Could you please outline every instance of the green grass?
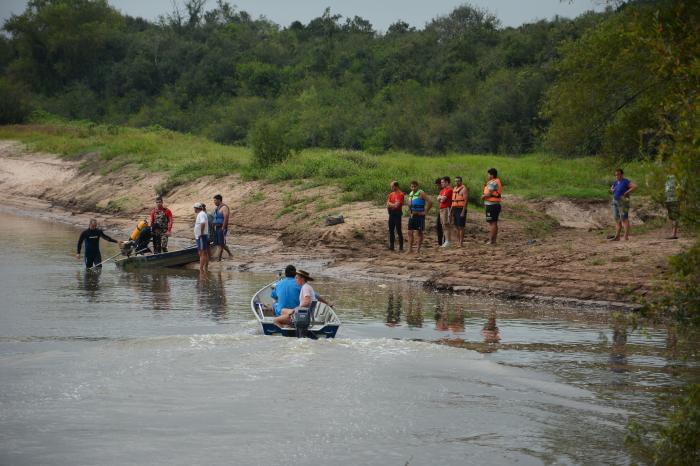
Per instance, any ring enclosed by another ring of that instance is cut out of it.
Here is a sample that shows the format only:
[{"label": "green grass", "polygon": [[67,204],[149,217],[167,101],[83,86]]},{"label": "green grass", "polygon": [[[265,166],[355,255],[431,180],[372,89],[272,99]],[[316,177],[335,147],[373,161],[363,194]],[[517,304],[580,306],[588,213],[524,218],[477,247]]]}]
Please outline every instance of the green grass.
[{"label": "green grass", "polygon": [[[613,180],[613,167],[606,166],[596,157],[568,159],[542,154],[515,156],[451,154],[431,157],[395,152],[375,156],[363,152],[321,149],[311,149],[296,153],[283,163],[263,169],[250,164],[251,154],[248,148],[222,145],[200,137],[168,131],[158,127],[142,129],[101,125],[85,122],[66,122],[53,120],[28,125],[0,127],[0,139],[15,139],[27,144],[31,150],[54,153],[68,159],[84,159],[86,154],[96,153],[100,163],[98,170],[102,174],[131,164],[149,172],[167,172],[168,178],[158,189],[162,194],[181,184],[205,176],[223,176],[239,172],[245,179],[261,179],[269,182],[296,181],[305,188],[327,185],[337,185],[342,191],[341,202],[368,200],[381,204],[385,201],[391,180],[398,180],[403,190],[407,192],[409,182],[415,178],[430,194],[434,189],[433,180],[442,175],[463,176],[472,203],[480,197],[488,168],[496,167],[504,186],[504,196],[512,194],[531,199],[555,198],[560,197],[580,199],[607,199],[609,187]],[[632,163],[625,166],[626,175],[640,186],[639,192],[644,192],[644,182],[650,170],[644,163]],[[85,167],[94,166],[85,161]]]},{"label": "green grass", "polygon": [[[221,176],[240,172],[241,168],[249,164],[250,153],[246,148],[220,145],[199,137],[174,132],[158,128],[141,129],[100,125],[82,122],[53,122],[51,123],[0,127],[0,139],[16,139],[28,145],[31,150],[54,153],[70,160],[83,159],[86,154],[97,153],[99,158],[98,173],[105,174],[131,164],[150,172],[163,172],[169,174],[167,181],[158,189],[163,193],[176,186],[206,175]],[[88,167],[92,166],[91,161],[84,161],[83,166]]]}]

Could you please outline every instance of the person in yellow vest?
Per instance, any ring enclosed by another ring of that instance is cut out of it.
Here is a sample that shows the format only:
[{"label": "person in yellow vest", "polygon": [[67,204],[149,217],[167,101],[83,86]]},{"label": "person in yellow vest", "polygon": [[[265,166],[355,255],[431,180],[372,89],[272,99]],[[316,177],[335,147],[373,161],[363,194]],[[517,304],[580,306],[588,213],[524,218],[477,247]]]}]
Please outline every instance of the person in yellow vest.
[{"label": "person in yellow vest", "polygon": [[497,176],[497,169],[491,168],[487,171],[488,175],[488,180],[484,187],[483,194],[480,199],[484,200],[486,220],[489,224],[489,237],[486,243],[494,245],[496,243],[498,231],[498,221],[501,210],[502,190],[502,185],[500,180]]},{"label": "person in yellow vest", "polygon": [[452,217],[452,223],[457,235],[458,245],[461,249],[463,245],[465,224],[466,224],[467,211],[468,189],[463,183],[460,175],[455,178],[455,187],[453,188],[451,209]]}]

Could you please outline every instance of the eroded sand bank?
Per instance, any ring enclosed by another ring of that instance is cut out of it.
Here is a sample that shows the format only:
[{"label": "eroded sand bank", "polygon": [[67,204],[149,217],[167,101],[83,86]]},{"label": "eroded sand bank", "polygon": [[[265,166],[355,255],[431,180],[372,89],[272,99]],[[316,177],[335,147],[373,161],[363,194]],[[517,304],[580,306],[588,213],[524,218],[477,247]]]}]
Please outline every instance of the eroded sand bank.
[{"label": "eroded sand bank", "polygon": [[[212,269],[220,268],[276,272],[290,262],[309,268],[313,273],[341,277],[408,280],[443,290],[466,293],[486,293],[513,299],[535,299],[609,307],[631,307],[651,292],[666,270],[668,256],[690,246],[690,239],[666,240],[667,229],[650,227],[648,223],[663,216],[664,212],[646,199],[634,198],[632,206],[632,239],[628,242],[610,242],[605,239],[611,228],[607,202],[574,202],[564,199],[533,202],[505,195],[498,246],[483,245],[487,229],[481,211],[470,209],[464,249],[438,249],[432,220],[421,255],[386,251],[386,210],[369,203],[340,204],[340,193],[334,188],[242,181],[237,175],[220,178],[205,177],[178,187],[165,196],[165,204],[174,212],[175,224],[171,245],[181,246],[191,243],[193,218],[192,204],[200,200],[213,208],[212,196],[220,192],[232,209],[230,244],[234,253],[232,258],[210,264]],[[94,216],[108,232],[125,239],[137,221],[150,213],[156,187],[166,178],[162,175],[142,172],[129,165],[114,173],[100,174],[96,154],[86,154],[76,161],[67,161],[50,154],[29,153],[20,143],[0,140],[0,193],[3,197],[3,209],[24,215],[83,226]],[[329,214],[344,214],[346,223],[327,227],[323,220]],[[533,225],[549,225],[543,232]]]}]

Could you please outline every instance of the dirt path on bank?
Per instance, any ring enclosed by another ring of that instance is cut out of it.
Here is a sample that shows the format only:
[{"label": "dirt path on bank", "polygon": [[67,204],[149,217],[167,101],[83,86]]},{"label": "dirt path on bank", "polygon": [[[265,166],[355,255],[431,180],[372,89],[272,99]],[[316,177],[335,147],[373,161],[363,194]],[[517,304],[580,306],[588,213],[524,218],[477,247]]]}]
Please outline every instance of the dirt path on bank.
[{"label": "dirt path on bank", "polygon": [[[482,211],[470,209],[464,249],[437,249],[433,219],[429,223],[424,249],[420,255],[386,251],[386,210],[368,203],[340,204],[340,192],[332,188],[301,184],[266,185],[260,182],[242,182],[238,176],[215,178],[206,177],[179,187],[165,196],[165,204],[174,212],[175,224],[171,245],[183,246],[191,242],[194,216],[191,205],[198,200],[213,208],[212,196],[220,192],[232,210],[231,259],[210,264],[213,270],[219,268],[258,271],[277,271],[292,262],[316,274],[357,279],[409,280],[444,290],[466,293],[486,293],[512,299],[538,299],[563,303],[578,303],[608,307],[630,307],[649,294],[667,271],[667,257],[690,246],[691,239],[667,240],[667,229],[661,228],[663,212],[648,200],[634,199],[632,240],[628,242],[612,242],[605,240],[611,229],[607,203],[573,202],[562,198],[546,202],[531,202],[505,195],[498,246],[484,245],[486,229]],[[155,188],[165,176],[140,171],[127,165],[117,173],[100,174],[96,154],[85,154],[76,161],[67,161],[50,154],[28,153],[20,143],[0,140],[0,194],[4,197],[3,210],[83,226],[94,216],[107,231],[124,238],[141,218],[151,211]],[[325,216],[343,214],[346,223],[325,227]],[[73,245],[67,245],[67,253],[72,252]]]}]

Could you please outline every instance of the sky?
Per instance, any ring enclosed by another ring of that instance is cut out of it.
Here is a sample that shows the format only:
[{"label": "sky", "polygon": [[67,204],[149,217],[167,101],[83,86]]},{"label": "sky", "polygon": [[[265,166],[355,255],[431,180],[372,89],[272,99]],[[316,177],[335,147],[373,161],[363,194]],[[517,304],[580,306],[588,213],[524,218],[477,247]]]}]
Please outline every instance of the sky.
[{"label": "sky", "polygon": [[[306,24],[312,19],[321,15],[326,7],[330,7],[333,14],[339,14],[345,17],[359,16],[370,21],[375,30],[386,31],[389,25],[400,19],[419,29],[435,17],[447,14],[466,1],[440,0],[423,1],[419,0],[351,0],[230,0],[229,3],[249,13],[254,18],[263,16],[282,26],[287,26],[297,19]],[[467,0],[471,5],[487,9],[501,20],[503,26],[515,26],[541,19],[550,19],[556,15],[572,18],[588,10],[603,11],[601,0]],[[126,14],[153,20],[159,16],[172,11],[173,0],[108,0],[111,5]],[[21,14],[27,5],[27,0],[0,0],[0,20],[3,22],[13,14]],[[217,0],[208,0],[206,5],[207,9],[214,7]],[[182,6],[183,0],[176,0]]]}]

